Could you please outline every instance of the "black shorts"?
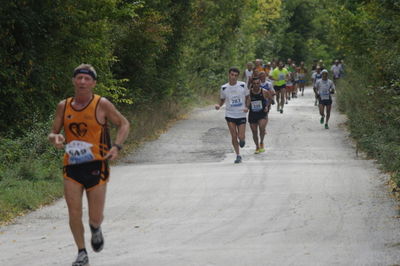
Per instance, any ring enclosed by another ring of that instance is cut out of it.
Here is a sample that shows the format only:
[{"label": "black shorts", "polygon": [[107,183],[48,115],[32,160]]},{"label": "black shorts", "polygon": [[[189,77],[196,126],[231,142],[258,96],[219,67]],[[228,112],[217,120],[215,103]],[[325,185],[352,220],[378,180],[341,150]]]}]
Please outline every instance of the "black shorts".
[{"label": "black shorts", "polygon": [[234,123],[238,126],[242,124],[246,124],[247,121],[246,118],[235,118],[225,117],[225,118],[227,122],[230,122]]},{"label": "black shorts", "polygon": [[327,106],[325,105],[332,105],[332,99],[327,100],[323,100],[319,99],[319,104]]},{"label": "black shorts", "polygon": [[110,171],[109,168],[108,161],[100,161],[98,160],[80,164],[76,164],[64,166],[63,170],[64,174],[64,178],[71,180],[80,184],[87,190],[91,189],[98,185],[105,184],[108,180]]},{"label": "black shorts", "polygon": [[286,85],[282,85],[280,86],[274,86],[274,90],[276,91],[280,91],[281,89],[285,89],[286,87]]},{"label": "black shorts", "polygon": [[268,113],[264,112],[249,112],[249,114],[248,119],[250,124],[258,124],[258,121],[262,119],[267,119],[268,115]]}]

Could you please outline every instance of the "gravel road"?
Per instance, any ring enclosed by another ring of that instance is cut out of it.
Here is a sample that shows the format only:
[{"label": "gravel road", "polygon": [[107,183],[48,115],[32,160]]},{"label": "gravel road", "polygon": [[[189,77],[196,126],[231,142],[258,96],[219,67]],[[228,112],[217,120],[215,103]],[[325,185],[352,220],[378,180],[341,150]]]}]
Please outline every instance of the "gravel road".
[{"label": "gravel road", "polygon": [[[386,185],[388,177],[380,172],[374,162],[357,156],[344,128],[345,117],[334,109],[329,131],[320,126],[317,109],[313,104],[312,90],[307,88],[305,96],[291,101],[282,115],[271,109],[265,153],[255,155],[249,127],[246,136],[246,146],[242,149],[243,164],[233,165],[234,156],[223,110],[217,111],[211,106],[194,110],[187,119],[177,122],[157,140],[145,144],[113,169],[108,191],[104,225],[105,249],[99,254],[89,251],[91,266],[191,266],[326,265],[400,265],[400,235],[397,202],[391,198]],[[63,199],[20,218],[12,225],[0,227],[0,265],[41,265],[70,265],[77,253],[67,223],[67,210]],[[86,226],[87,243],[90,232]]]}]

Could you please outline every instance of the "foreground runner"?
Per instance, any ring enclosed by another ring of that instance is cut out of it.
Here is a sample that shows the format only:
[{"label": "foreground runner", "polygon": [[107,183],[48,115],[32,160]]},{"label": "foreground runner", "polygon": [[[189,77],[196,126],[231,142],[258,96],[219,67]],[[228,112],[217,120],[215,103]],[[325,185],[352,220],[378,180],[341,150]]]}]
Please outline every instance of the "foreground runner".
[{"label": "foreground runner", "polygon": [[326,106],[326,112],[325,129],[329,129],[328,123],[330,116],[332,103],[332,99],[331,94],[333,94],[335,89],[335,86],[333,82],[329,79],[328,78],[328,70],[324,70],[320,73],[322,73],[322,79],[320,79],[316,82],[315,87],[316,88],[319,100],[319,109],[321,117],[320,122],[322,125],[324,122],[325,114],[324,110]]},{"label": "foreground runner", "polygon": [[274,69],[271,73],[271,77],[274,81],[274,89],[276,93],[276,97],[277,109],[280,113],[283,113],[283,109],[285,102],[285,96],[286,90],[285,92],[286,85],[286,81],[288,78],[288,72],[286,68],[284,68],[284,64],[281,60],[278,67]]},{"label": "foreground runner", "polygon": [[[272,94],[266,90],[260,87],[261,82],[259,78],[254,78],[252,84],[252,88],[250,91],[250,96],[251,102],[249,106],[249,117],[248,115],[251,130],[252,130],[253,139],[256,146],[255,154],[265,152],[264,142],[264,138],[266,133],[266,128],[268,120],[268,116],[269,108],[271,102]],[[258,135],[258,130],[259,132],[259,138]]]},{"label": "foreground runner", "polygon": [[242,157],[240,156],[239,145],[242,149],[245,144],[246,115],[248,111],[247,107],[250,103],[249,91],[245,83],[237,80],[240,72],[238,68],[230,68],[228,74],[229,72],[229,82],[221,86],[220,97],[220,103],[215,105],[215,109],[219,110],[224,103],[226,103],[226,112],[225,117],[231,136],[232,140],[232,144],[234,148],[236,154],[236,158],[235,163],[239,163],[242,161]]},{"label": "foreground runner", "polygon": [[[129,122],[119,112],[110,101],[97,95],[93,94],[93,89],[96,85],[97,74],[94,68],[86,63],[75,68],[72,81],[75,88],[75,96],[62,101],[58,104],[55,118],[51,132],[48,137],[50,142],[56,147],[62,149],[66,141],[64,160],[64,192],[69,214],[69,223],[78,251],[78,256],[72,266],[81,266],[88,265],[89,259],[85,248],[84,233],[84,227],[82,221],[82,197],[85,190],[88,202],[89,216],[89,224],[92,235],[91,244],[94,251],[99,252],[103,249],[104,241],[101,228],[101,224],[103,220],[103,212],[105,203],[106,187],[109,175],[108,159],[114,160],[128,135],[129,129]],[[118,127],[116,139],[111,148],[107,122],[110,121]],[[60,132],[63,127],[65,132],[65,138]]]}]

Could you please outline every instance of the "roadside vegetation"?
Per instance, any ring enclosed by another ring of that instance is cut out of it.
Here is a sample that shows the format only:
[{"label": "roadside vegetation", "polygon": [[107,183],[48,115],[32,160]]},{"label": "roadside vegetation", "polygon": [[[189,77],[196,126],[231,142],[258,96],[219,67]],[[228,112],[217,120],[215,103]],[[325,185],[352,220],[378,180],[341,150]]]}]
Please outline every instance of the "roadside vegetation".
[{"label": "roadside vegetation", "polygon": [[48,144],[47,137],[56,105],[60,100],[73,94],[71,79],[73,68],[82,63],[91,63],[100,75],[96,92],[112,100],[131,121],[131,134],[124,153],[131,151],[144,140],[154,137],[172,121],[187,113],[193,106],[206,104],[217,97],[219,85],[226,81],[226,70],[231,66],[244,67],[246,62],[259,58],[268,60],[292,58],[297,62],[306,61],[309,66],[313,59],[323,59],[328,67],[333,59],[345,59],[346,79],[341,83],[338,98],[341,110],[347,114],[352,135],[370,156],[379,160],[385,168],[393,174],[395,182],[400,182],[399,170],[400,84],[399,76],[400,62],[399,52],[400,4],[393,0],[346,1],[342,0],[240,0],[236,1],[192,0],[185,1],[155,0],[132,1],[128,0],[40,1],[28,1],[10,0],[0,7],[0,132],[0,222],[8,222],[17,215],[37,208],[62,196],[62,152],[56,150]]}]

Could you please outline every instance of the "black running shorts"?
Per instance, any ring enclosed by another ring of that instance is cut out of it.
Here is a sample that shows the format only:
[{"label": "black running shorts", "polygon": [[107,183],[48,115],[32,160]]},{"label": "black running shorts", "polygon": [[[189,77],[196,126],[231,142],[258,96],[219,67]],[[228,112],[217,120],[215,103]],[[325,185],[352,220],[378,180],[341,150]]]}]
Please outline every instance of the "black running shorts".
[{"label": "black running shorts", "polygon": [[226,121],[229,122],[234,123],[238,126],[242,124],[246,124],[247,121],[246,118],[235,118],[225,117]]},{"label": "black running shorts", "polygon": [[285,89],[286,87],[286,85],[282,85],[280,86],[274,86],[274,90],[276,91],[280,91],[281,89]]},{"label": "black running shorts", "polygon": [[258,121],[262,119],[267,119],[268,115],[268,113],[264,112],[250,112],[248,118],[250,124],[258,124]]},{"label": "black running shorts", "polygon": [[332,99],[328,99],[330,100],[319,100],[319,104],[327,106],[328,105],[332,105]]},{"label": "black running shorts", "polygon": [[109,170],[109,166],[107,161],[92,161],[86,163],[69,165],[65,166],[63,170],[64,174],[64,178],[71,180],[80,184],[88,191],[94,188],[95,186],[107,183],[108,181],[110,171]]}]

